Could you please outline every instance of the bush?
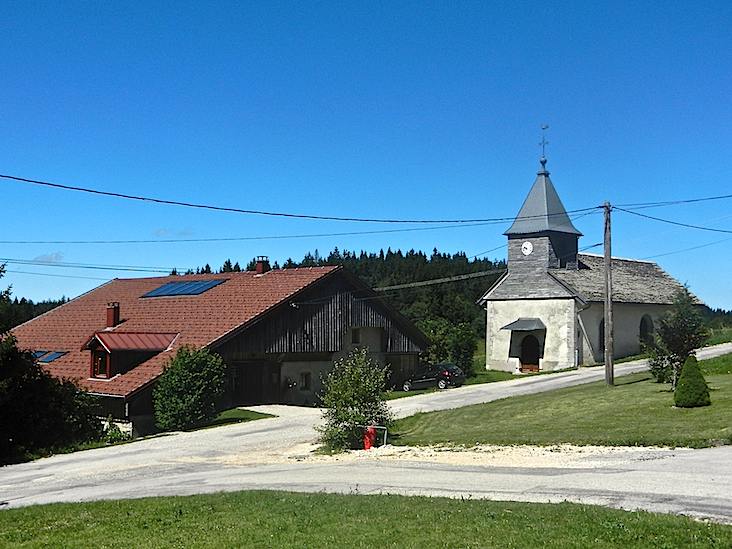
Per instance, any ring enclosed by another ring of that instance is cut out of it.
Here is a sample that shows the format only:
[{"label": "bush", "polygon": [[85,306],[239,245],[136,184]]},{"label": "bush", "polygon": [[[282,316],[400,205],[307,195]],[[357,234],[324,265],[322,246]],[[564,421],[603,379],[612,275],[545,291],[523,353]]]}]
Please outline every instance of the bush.
[{"label": "bush", "polygon": [[54,378],[40,366],[31,352],[19,350],[12,335],[0,336],[0,424],[2,428],[0,438],[0,464],[26,460],[31,457],[61,450],[101,438],[101,423],[97,417],[97,400],[82,390],[72,381]]},{"label": "bush", "polygon": [[685,360],[674,394],[674,401],[676,406],[686,408],[706,406],[711,404],[710,396],[708,387],[702,373],[694,356],[690,356]]},{"label": "bush", "polygon": [[458,366],[465,373],[466,377],[475,377],[476,374],[473,361],[478,341],[469,323],[461,323],[454,325],[444,318],[438,318],[420,323],[419,327],[430,339],[433,343],[423,355],[423,360],[429,364],[452,363]]},{"label": "bush", "polygon": [[105,434],[104,437],[104,442],[109,445],[117,444],[123,442],[131,441],[131,434],[123,432],[115,422],[113,416],[109,414],[104,429]]},{"label": "bush", "polygon": [[153,392],[156,426],[165,431],[190,429],[213,419],[217,414],[216,401],[223,394],[225,385],[226,367],[222,359],[205,348],[197,349],[191,345],[179,348],[175,356],[166,367]]},{"label": "bush", "polygon": [[390,428],[392,421],[391,414],[383,397],[383,393],[389,376],[388,371],[372,364],[367,349],[352,351],[346,359],[342,358],[335,362],[333,368],[323,379],[324,388],[320,396],[324,407],[323,416],[326,424],[319,428],[324,444],[334,451],[342,451],[349,448],[361,448],[363,430],[356,425],[378,425]]}]

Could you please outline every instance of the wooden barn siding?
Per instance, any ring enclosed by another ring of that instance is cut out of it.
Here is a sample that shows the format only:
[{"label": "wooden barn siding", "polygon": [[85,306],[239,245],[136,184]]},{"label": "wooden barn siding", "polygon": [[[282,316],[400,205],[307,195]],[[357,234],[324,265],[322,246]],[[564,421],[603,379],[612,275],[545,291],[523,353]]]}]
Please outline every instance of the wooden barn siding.
[{"label": "wooden barn siding", "polygon": [[399,329],[389,312],[371,294],[358,289],[342,276],[335,276],[291,301],[296,306],[284,305],[267,315],[234,338],[216,349],[220,353],[286,353],[339,352],[343,347],[343,338],[349,334],[350,327],[383,327],[388,335],[386,352],[401,353],[418,352],[422,350],[408,335]]}]

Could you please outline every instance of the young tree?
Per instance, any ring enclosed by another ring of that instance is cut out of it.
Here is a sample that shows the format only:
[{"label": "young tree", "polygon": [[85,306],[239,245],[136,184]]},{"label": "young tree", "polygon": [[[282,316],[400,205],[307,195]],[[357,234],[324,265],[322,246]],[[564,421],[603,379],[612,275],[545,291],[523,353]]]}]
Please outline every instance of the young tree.
[{"label": "young tree", "polygon": [[153,400],[157,427],[165,431],[189,429],[216,417],[217,412],[216,401],[224,392],[226,367],[220,356],[213,354],[206,348],[197,349],[191,345],[179,348],[175,356],[166,367],[153,392]]},{"label": "young tree", "polygon": [[706,406],[710,405],[711,403],[709,390],[703,375],[699,367],[695,356],[689,356],[684,363],[674,394],[674,401],[676,406],[686,408]]},{"label": "young tree", "polygon": [[474,377],[473,357],[477,346],[477,339],[470,325],[464,322],[454,325],[444,318],[435,318],[437,319],[424,321],[419,324],[420,329],[429,337],[433,344],[425,353],[424,358],[428,363],[452,363],[461,368],[467,377]]},{"label": "young tree", "polygon": [[102,426],[98,419],[96,401],[71,381],[56,379],[40,367],[32,352],[19,349],[12,335],[0,336],[0,465],[26,459],[30,456],[50,452],[97,439],[101,436]]},{"label": "young tree", "polygon": [[383,396],[388,377],[388,371],[372,364],[367,348],[350,352],[347,358],[341,358],[335,362],[333,368],[323,379],[324,388],[320,396],[324,407],[323,414],[325,425],[320,428],[323,442],[332,450],[337,451],[360,447],[362,430],[355,426],[360,425],[379,425],[389,428],[393,420]]},{"label": "young tree", "polygon": [[701,316],[697,309],[692,294],[684,287],[675,295],[673,308],[659,319],[657,332],[654,334],[655,344],[650,350],[649,369],[658,382],[671,382],[674,390],[676,387],[681,368],[686,360],[694,351],[702,346],[707,337]]}]

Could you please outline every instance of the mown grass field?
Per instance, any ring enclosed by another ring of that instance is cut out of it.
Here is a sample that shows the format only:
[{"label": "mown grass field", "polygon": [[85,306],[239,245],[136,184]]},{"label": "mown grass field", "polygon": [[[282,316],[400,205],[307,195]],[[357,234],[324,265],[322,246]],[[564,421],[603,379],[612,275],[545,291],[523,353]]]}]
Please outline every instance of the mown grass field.
[{"label": "mown grass field", "polygon": [[732,355],[700,362],[711,391],[712,406],[689,409],[674,408],[670,385],[655,383],[648,372],[616,378],[616,386],[608,388],[601,382],[545,393],[524,396],[452,410],[422,414],[399,420],[396,425],[393,444],[422,445],[443,443],[470,446],[477,444],[513,445],[518,444],[548,445],[564,443],[583,445],[648,445],[704,447],[732,441]]},{"label": "mown grass field", "polygon": [[649,548],[719,548],[732,546],[732,526],[704,523],[676,516],[624,511],[566,503],[556,505],[380,495],[303,494],[253,491],[210,495],[38,506],[0,512],[0,545],[5,549],[59,548],[90,549],[108,548],[201,549],[255,548],[259,549],[322,548],[497,548],[531,549],[549,547],[558,549]]}]

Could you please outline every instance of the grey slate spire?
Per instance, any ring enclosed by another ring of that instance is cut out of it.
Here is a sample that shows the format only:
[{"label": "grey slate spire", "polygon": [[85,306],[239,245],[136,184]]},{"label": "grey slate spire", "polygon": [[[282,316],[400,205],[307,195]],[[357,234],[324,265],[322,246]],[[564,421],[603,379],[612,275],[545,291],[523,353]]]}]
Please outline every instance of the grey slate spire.
[{"label": "grey slate spire", "polygon": [[543,155],[540,161],[542,167],[537,174],[538,176],[522,207],[512,225],[503,235],[511,236],[550,232],[564,233],[579,236],[583,236],[573,225],[549,177],[549,173],[546,169],[547,159]]}]

